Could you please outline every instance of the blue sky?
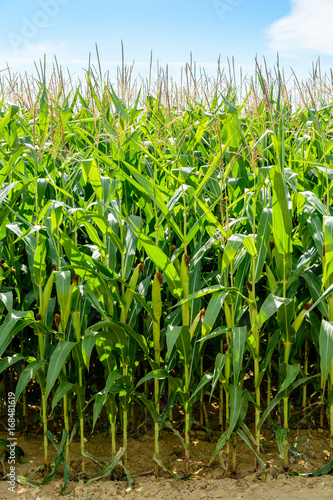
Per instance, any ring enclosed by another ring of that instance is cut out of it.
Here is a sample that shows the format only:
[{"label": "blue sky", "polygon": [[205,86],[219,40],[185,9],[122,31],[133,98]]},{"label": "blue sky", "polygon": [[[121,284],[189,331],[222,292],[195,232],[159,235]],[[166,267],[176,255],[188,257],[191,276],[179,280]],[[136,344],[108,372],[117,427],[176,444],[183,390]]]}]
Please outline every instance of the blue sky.
[{"label": "blue sky", "polygon": [[333,0],[237,0],[125,0],[121,2],[112,0],[0,0],[1,13],[0,70],[4,68],[7,62],[13,71],[33,71],[32,61],[41,59],[46,52],[48,61],[52,62],[54,53],[62,65],[69,68],[72,73],[79,74],[87,64],[89,52],[95,60],[95,43],[98,44],[103,70],[109,70],[113,74],[116,66],[121,60],[120,41],[124,42],[126,62],[130,64],[134,59],[136,71],[146,74],[152,49],[154,62],[158,59],[161,64],[169,63],[170,72],[177,72],[177,68],[189,60],[190,50],[198,65],[204,66],[209,74],[214,72],[219,54],[224,65],[228,58],[234,57],[236,66],[242,66],[245,73],[253,71],[255,55],[262,63],[264,55],[269,65],[273,65],[278,51],[281,65],[288,70],[292,66],[303,78],[311,68],[311,63],[320,56],[324,70],[332,65],[333,49],[333,38],[331,27],[333,16]]}]

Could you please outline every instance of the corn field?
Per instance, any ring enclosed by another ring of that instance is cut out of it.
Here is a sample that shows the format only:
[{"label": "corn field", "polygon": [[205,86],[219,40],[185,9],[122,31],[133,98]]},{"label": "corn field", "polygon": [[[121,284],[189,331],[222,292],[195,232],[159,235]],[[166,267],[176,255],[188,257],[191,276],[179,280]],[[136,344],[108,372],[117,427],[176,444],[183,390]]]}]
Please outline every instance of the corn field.
[{"label": "corn field", "polygon": [[[0,80],[0,358],[1,409],[5,411],[7,391],[14,391],[23,426],[28,427],[31,397],[39,401],[46,484],[62,465],[66,485],[70,477],[70,447],[75,431],[81,442],[82,473],[87,460],[93,459],[85,449],[85,439],[101,419],[107,420],[112,454],[98,477],[125,473],[130,480],[127,458],[129,426],[153,421],[154,463],[156,477],[163,468],[159,452],[162,430],[176,433],[184,449],[184,478],[192,474],[190,431],[195,424],[209,430],[206,407],[213,399],[218,405],[219,436],[213,457],[221,464],[221,474],[237,474],[237,442],[244,440],[253,456],[253,468],[258,471],[266,467],[261,457],[261,428],[269,424],[274,430],[284,470],[288,472],[290,417],[291,408],[299,406],[304,426],[311,420],[327,430],[330,461],[323,465],[327,473],[333,466],[333,171],[333,108],[330,95],[312,79],[312,86],[295,83],[299,100],[293,100],[280,74],[275,80],[258,67],[255,80],[242,87],[246,95],[242,100],[232,75],[227,82],[220,72],[217,80],[195,79],[189,66],[179,87],[161,72],[154,87],[143,81],[131,86],[129,70],[124,67],[116,88],[91,68],[87,73],[85,83],[65,85],[62,73],[54,74],[48,86],[41,71],[39,81],[15,77]],[[56,411],[62,423],[56,430],[50,422]],[[49,461],[49,445],[58,451],[54,464]],[[174,425],[175,419],[182,419],[178,432]]]}]

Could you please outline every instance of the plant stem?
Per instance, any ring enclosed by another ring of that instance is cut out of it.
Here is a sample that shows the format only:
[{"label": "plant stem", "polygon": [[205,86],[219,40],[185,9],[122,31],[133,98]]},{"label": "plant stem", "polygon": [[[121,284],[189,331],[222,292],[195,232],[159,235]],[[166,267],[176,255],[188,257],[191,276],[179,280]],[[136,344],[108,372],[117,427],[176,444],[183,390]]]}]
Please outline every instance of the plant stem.
[{"label": "plant stem", "polygon": [[[329,415],[330,423],[329,421],[330,429],[330,456],[332,459],[333,455],[333,403],[331,403],[329,407]],[[333,360],[332,358],[330,369],[330,378],[329,376],[330,384],[330,390],[332,390],[333,384]]]},{"label": "plant stem", "polygon": [[[308,340],[307,337],[305,341],[304,360],[304,375],[307,376],[308,374]],[[307,385],[305,384],[304,383],[303,390],[302,404],[303,410],[306,406],[307,392]]]},{"label": "plant stem", "polygon": [[[204,411],[203,406],[204,408],[204,403],[203,399],[204,391],[205,390],[201,389],[200,394],[200,424],[203,425],[204,421]],[[203,372],[203,355],[201,355],[200,358],[200,377],[202,380]]]},{"label": "plant stem", "polygon": [[[267,407],[270,403],[271,399],[271,371],[272,365],[271,360],[268,365],[267,376]],[[271,333],[269,330],[268,335],[267,344],[268,346],[271,339]]]},{"label": "plant stem", "polygon": [[[85,449],[84,438],[84,420],[83,411],[81,411],[80,416],[80,440],[81,460],[81,471],[83,472],[85,469],[85,464],[84,453]],[[79,384],[80,388],[84,387],[83,382],[83,369],[79,367]]]},{"label": "plant stem", "polygon": [[128,464],[128,435],[127,433],[128,421],[127,396],[124,396],[123,417],[123,446],[125,450],[124,457],[124,464],[126,468]]},{"label": "plant stem", "polygon": [[188,412],[188,408],[186,403],[185,408],[185,444],[188,446],[185,448],[184,459],[184,471],[185,475],[189,474],[189,460],[190,452],[189,454],[190,437],[189,433],[190,429],[190,415]]},{"label": "plant stem", "polygon": [[[255,397],[256,401],[255,414],[255,436],[257,452],[259,456],[260,450],[260,428],[258,428],[260,417],[260,394],[259,371],[260,342],[260,335],[259,328],[255,327],[257,319],[256,295],[255,282],[255,257],[252,257],[251,262],[251,275],[252,279],[248,286],[250,299],[254,302],[250,306],[251,325],[253,329],[253,334],[255,342],[255,349],[254,370],[254,375]],[[256,458],[256,469],[257,471],[259,466]]]},{"label": "plant stem", "polygon": [[[286,389],[284,393],[283,402],[283,425],[285,433],[284,437],[283,448],[283,467],[286,472],[288,471],[289,463],[289,442],[288,438],[289,428],[289,403],[288,390]],[[291,347],[291,342],[286,341],[284,344],[284,361],[287,366],[289,359]]]},{"label": "plant stem", "polygon": [[322,429],[324,425],[324,397],[325,387],[322,374],[321,375],[321,389],[322,393],[321,400],[322,403],[320,407],[320,422],[319,424]]},{"label": "plant stem", "polygon": [[[45,387],[41,386],[42,400],[42,412],[43,428],[44,438],[43,436],[44,444],[44,463],[46,472],[48,472],[49,465],[48,464],[48,439],[46,433],[48,429],[47,416],[47,405]],[[44,360],[44,338],[43,334],[38,334],[39,357],[40,360]]]},{"label": "plant stem", "polygon": [[[228,331],[227,336],[227,340],[228,348],[226,353],[228,357],[225,364],[225,373],[226,383],[229,384],[230,376],[230,334]],[[230,413],[230,395],[228,391],[226,389],[225,394],[225,411],[226,415],[225,420],[225,431],[227,431],[229,427]],[[227,474],[229,471],[229,465],[230,443],[229,440],[226,444],[226,464]]]},{"label": "plant stem", "polygon": [[69,455],[69,434],[70,430],[69,425],[68,404],[67,394],[65,394],[63,398],[63,405],[64,421],[64,425],[65,429],[67,432],[67,436],[65,448],[65,459],[68,465],[70,460]]},{"label": "plant stem", "polygon": [[[158,367],[160,367],[160,320],[162,313],[161,290],[161,286],[162,276],[157,270],[152,285],[152,302],[154,314],[153,327],[153,335],[154,351],[155,361]],[[155,378],[154,381],[154,400],[156,413],[160,415],[160,386],[159,379]],[[155,422],[154,428],[155,434],[155,455],[158,461],[159,459],[159,446],[160,424],[159,422]],[[155,474],[157,478],[159,474],[159,468],[157,463],[155,461]]]},{"label": "plant stem", "polygon": [[110,425],[111,450],[112,458],[116,455],[116,425],[117,407],[115,399],[115,395],[111,394],[110,394],[107,402],[107,406],[108,418]]}]

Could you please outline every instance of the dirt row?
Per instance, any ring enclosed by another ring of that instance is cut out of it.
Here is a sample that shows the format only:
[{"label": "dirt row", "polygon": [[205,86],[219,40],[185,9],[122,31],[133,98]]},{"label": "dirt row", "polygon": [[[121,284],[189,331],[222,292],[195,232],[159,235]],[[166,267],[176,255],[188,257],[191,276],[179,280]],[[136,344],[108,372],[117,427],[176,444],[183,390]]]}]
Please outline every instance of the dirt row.
[{"label": "dirt row", "polygon": [[[86,485],[80,473],[80,453],[78,440],[73,442],[71,448],[71,480],[66,490],[68,499],[95,500],[119,499],[124,498],[139,500],[144,498],[170,500],[212,498],[227,498],[231,495],[233,499],[248,498],[303,499],[333,499],[333,476],[327,475],[312,477],[291,476],[282,472],[282,461],[279,455],[273,433],[269,430],[264,432],[262,438],[262,458],[268,469],[259,477],[254,476],[254,458],[246,444],[239,440],[237,447],[237,478],[227,478],[217,458],[212,465],[209,462],[216,444],[208,440],[205,431],[191,431],[191,444],[190,449],[192,478],[185,480],[172,478],[167,473],[163,473],[163,477],[156,479],[153,473],[153,435],[149,433],[129,440],[128,468],[133,476],[133,485],[130,491],[126,480],[117,480],[103,479]],[[306,430],[291,431],[290,440],[290,471],[306,473],[312,473],[323,467],[330,460],[328,430]],[[42,487],[36,487],[15,483],[15,494],[8,490],[6,479],[0,482],[0,499],[39,500],[47,500],[62,498],[60,491],[63,485],[62,475],[58,474],[51,483]],[[161,460],[165,467],[175,475],[183,476],[183,451],[181,443],[174,434],[163,431],[161,437]],[[41,436],[30,438],[22,434],[18,439],[18,445],[25,451],[24,464],[16,464],[16,475],[20,477],[36,469],[43,461],[43,450]],[[107,432],[87,437],[86,450],[105,464],[110,461],[110,444]],[[86,458],[86,473],[89,478],[100,471],[100,467],[91,460]],[[31,478],[36,481],[40,481],[42,477],[38,472]],[[51,458],[55,457],[54,451],[50,449]],[[2,439],[7,437],[1,434]]]}]

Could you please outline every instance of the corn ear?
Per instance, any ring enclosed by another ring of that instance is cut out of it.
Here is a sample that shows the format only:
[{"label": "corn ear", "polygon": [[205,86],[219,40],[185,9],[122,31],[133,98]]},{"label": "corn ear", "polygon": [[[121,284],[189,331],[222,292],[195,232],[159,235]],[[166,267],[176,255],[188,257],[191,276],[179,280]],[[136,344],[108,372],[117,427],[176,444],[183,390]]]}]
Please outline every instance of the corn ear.
[{"label": "corn ear", "polygon": [[81,339],[81,323],[80,312],[78,311],[73,311],[71,314],[72,322],[74,331],[76,338],[76,339],[79,343]]},{"label": "corn ear", "polygon": [[162,314],[161,288],[162,281],[162,277],[161,273],[157,272],[154,277],[152,285],[152,305],[154,316],[154,323],[160,321]]},{"label": "corn ear", "polygon": [[233,325],[232,315],[230,310],[229,306],[225,300],[224,306],[224,310],[226,319],[226,324],[228,328],[231,328]]},{"label": "corn ear", "polygon": [[310,300],[301,311],[297,316],[292,326],[295,332],[296,333],[297,333],[304,319],[309,308],[312,306],[313,302],[314,301]]},{"label": "corn ear", "polygon": [[46,313],[50,299],[53,287],[54,279],[54,273],[56,268],[56,264],[52,264],[52,268],[51,273],[43,291],[41,304],[39,310],[39,312],[41,316],[41,320],[44,321],[46,314]]},{"label": "corn ear", "polygon": [[278,287],[278,285],[272,272],[270,268],[266,262],[266,265],[265,265],[267,280],[269,289],[271,292],[273,294]]},{"label": "corn ear", "polygon": [[205,313],[205,309],[202,309],[197,315],[191,325],[189,329],[190,335],[190,340],[192,340],[196,329],[201,319],[202,321]]},{"label": "corn ear", "polygon": [[72,283],[71,283],[68,300],[64,315],[60,315],[62,316],[63,330],[65,331],[69,318],[71,312],[72,296],[74,289],[74,288],[77,284],[74,279]]}]

